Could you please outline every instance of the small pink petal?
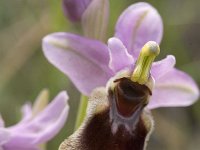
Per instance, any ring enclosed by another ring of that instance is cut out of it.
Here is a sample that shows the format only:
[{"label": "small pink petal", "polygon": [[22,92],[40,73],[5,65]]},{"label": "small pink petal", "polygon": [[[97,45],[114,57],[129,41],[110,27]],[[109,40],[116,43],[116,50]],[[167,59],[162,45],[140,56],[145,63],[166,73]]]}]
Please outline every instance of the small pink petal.
[{"label": "small pink petal", "polygon": [[10,139],[10,132],[5,128],[0,127],[0,149],[1,147],[1,146],[8,142]]},{"label": "small pink petal", "polygon": [[121,41],[117,38],[110,38],[108,41],[108,46],[109,50],[110,58],[109,66],[115,73],[126,67],[128,67],[132,65],[134,65],[134,60],[132,56],[127,52],[127,50]]},{"label": "small pink petal", "polygon": [[31,119],[32,115],[32,107],[30,103],[27,103],[23,105],[21,109],[22,113],[22,120],[19,122],[26,122]]}]

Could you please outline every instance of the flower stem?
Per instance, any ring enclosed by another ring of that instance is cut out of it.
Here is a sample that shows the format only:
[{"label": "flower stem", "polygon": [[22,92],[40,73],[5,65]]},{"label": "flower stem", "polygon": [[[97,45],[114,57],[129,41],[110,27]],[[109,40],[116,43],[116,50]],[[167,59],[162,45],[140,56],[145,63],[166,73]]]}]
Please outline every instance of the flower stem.
[{"label": "flower stem", "polygon": [[77,116],[74,130],[77,130],[83,121],[85,117],[86,113],[87,106],[88,102],[88,100],[87,96],[81,95],[79,106]]}]

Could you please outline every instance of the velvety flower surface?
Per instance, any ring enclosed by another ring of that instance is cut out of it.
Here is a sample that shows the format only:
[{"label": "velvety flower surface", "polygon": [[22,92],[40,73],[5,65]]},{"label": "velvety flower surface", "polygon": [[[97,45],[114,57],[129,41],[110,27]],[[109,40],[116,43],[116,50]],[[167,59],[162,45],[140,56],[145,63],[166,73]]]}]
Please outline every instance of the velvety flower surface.
[{"label": "velvety flower surface", "polygon": [[[149,41],[154,41],[160,44],[163,32],[163,27],[162,20],[156,9],[147,3],[136,3],[127,8],[120,16],[116,24],[114,37],[109,39],[107,45],[99,41],[64,32],[50,34],[43,39],[43,50],[45,55],[49,61],[69,77],[80,91],[85,95],[89,95],[94,88],[100,86],[105,86],[108,80],[119,71],[128,68],[133,69],[138,56],[141,49],[144,44]],[[159,61],[153,63],[151,70],[151,74],[155,81],[155,86],[153,90],[153,94],[148,105],[149,109],[160,107],[175,106],[188,106],[195,102],[199,96],[199,90],[196,84],[190,76],[183,72],[175,68],[175,57],[169,54],[167,57]]]},{"label": "velvety flower surface", "polygon": [[15,125],[8,127],[4,127],[4,123],[2,118],[0,118],[0,150],[40,150],[39,145],[44,143],[48,141],[54,137],[60,130],[63,126],[67,118],[68,114],[69,107],[67,103],[68,98],[67,93],[63,91],[58,94],[50,104],[35,116],[33,116],[33,111],[30,104],[25,104],[22,108],[22,110],[23,116],[21,121]]}]

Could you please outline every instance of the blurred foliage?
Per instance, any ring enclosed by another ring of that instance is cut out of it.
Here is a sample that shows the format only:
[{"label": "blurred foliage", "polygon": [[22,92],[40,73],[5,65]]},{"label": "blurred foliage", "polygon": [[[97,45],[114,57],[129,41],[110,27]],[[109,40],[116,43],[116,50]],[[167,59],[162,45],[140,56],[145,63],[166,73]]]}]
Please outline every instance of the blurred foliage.
[{"label": "blurred foliage", "polygon": [[[68,78],[50,64],[45,59],[41,50],[41,38],[50,33],[60,31],[65,31],[77,33],[80,32],[79,25],[74,25],[67,21],[62,12],[61,5],[61,1],[45,0],[16,0],[12,1],[2,0],[0,2],[0,111],[5,121],[7,126],[14,124],[20,119],[20,107],[29,100],[34,101],[40,91],[44,88],[50,89],[52,99],[60,90],[67,90],[70,97],[70,112],[67,123],[60,133],[51,141],[48,143],[47,150],[56,150],[60,142],[73,132],[74,125],[80,96],[78,92]],[[200,24],[199,11],[200,1],[196,0],[167,0],[148,0],[148,2],[155,6],[163,18],[164,24],[164,36],[161,45],[161,54],[158,59],[164,58],[168,54],[172,54],[176,56],[177,62],[177,67],[190,74],[200,84],[200,41],[200,32],[199,28]],[[165,108],[153,110],[153,115],[155,119],[155,130],[150,140],[148,150],[176,150],[180,149],[185,150],[197,150],[200,146],[200,101],[194,105],[186,108]],[[113,35],[115,24],[120,13],[129,5],[135,2],[134,0],[111,0],[111,12],[109,28],[109,36]]]}]

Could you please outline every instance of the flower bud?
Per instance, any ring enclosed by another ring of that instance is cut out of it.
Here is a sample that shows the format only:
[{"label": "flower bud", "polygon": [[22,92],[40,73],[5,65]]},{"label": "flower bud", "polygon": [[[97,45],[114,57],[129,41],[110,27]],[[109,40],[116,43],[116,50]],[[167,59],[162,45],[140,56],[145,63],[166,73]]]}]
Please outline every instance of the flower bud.
[{"label": "flower bud", "polygon": [[109,0],[93,0],[88,7],[84,13],[82,17],[82,25],[83,31],[85,36],[90,38],[99,40],[104,41],[106,40],[108,24],[109,16]]},{"label": "flower bud", "polygon": [[63,0],[62,2],[64,14],[71,20],[69,21],[76,22],[81,21],[81,18],[84,12],[92,0]]}]

